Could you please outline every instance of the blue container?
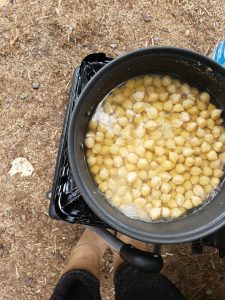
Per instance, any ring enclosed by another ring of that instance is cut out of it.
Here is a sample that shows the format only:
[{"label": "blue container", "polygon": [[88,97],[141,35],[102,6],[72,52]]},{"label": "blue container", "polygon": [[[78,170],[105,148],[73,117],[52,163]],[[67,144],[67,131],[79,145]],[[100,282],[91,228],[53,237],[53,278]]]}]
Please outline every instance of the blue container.
[{"label": "blue container", "polygon": [[224,67],[225,67],[225,40],[224,40],[220,42],[219,42],[214,51],[212,57],[214,61],[215,61]]}]

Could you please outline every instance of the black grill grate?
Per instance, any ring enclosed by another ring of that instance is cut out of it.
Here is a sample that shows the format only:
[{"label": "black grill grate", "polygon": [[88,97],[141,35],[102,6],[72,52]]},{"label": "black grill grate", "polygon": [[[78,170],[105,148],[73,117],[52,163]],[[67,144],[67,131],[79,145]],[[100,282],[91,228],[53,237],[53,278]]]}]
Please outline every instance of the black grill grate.
[{"label": "black grill grate", "polygon": [[90,79],[106,64],[112,59],[107,57],[103,54],[92,54],[86,57],[82,62],[79,68],[76,69],[73,76],[70,94],[66,113],[64,123],[58,154],[51,196],[51,201],[49,211],[51,217],[64,220],[73,223],[77,223],[94,226],[107,227],[107,225],[94,214],[87,205],[81,196],[75,182],[74,182],[70,168],[68,158],[67,139],[68,123],[75,104],[81,92]]}]

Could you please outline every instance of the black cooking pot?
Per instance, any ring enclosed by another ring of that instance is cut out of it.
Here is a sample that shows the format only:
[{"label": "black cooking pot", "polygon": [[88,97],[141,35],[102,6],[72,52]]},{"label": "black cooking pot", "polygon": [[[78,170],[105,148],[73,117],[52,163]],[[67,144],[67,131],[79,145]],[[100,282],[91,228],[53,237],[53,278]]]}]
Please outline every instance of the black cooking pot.
[{"label": "black cooking pot", "polygon": [[83,197],[91,209],[103,220],[113,228],[129,236],[139,240],[161,244],[172,243],[180,243],[194,240],[207,235],[217,230],[221,227],[225,225],[225,193],[222,179],[221,184],[221,189],[209,203],[197,210],[181,218],[171,221],[150,223],[143,221],[132,219],[123,214],[110,205],[103,195],[98,189],[91,176],[86,162],[85,153],[84,139],[88,124],[91,117],[100,101],[113,89],[120,84],[131,78],[150,73],[162,73],[169,74],[180,77],[183,80],[209,92],[216,103],[216,106],[223,109],[225,104],[225,69],[213,61],[209,58],[192,51],[170,47],[154,47],[134,51],[115,59],[104,67],[92,78],[83,91],[78,100],[71,119],[70,123],[68,140],[70,164],[75,181]]}]

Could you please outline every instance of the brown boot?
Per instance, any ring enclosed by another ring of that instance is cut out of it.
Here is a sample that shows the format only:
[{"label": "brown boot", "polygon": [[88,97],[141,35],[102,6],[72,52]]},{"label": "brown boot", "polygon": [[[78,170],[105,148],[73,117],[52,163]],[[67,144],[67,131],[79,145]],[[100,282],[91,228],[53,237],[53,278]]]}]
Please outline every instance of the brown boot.
[{"label": "brown boot", "polygon": [[88,271],[94,275],[98,279],[100,279],[100,263],[103,256],[107,247],[105,241],[88,229],[86,229],[76,245],[72,250],[70,258],[63,271],[63,274],[71,270],[76,269],[83,269]]}]

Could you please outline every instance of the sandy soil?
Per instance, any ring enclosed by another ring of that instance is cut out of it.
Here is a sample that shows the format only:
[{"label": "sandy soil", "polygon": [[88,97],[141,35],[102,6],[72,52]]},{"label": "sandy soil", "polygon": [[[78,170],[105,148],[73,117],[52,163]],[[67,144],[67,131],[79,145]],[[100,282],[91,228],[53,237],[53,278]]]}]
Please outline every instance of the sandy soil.
[{"label": "sandy soil", "polygon": [[[113,56],[120,54],[121,52],[152,45],[169,45],[190,48],[208,55],[224,34],[224,18],[225,2],[217,0],[169,0],[154,1],[140,0],[57,0],[35,0],[31,1],[19,0],[0,0],[0,153],[1,161],[0,180],[1,184],[0,197],[0,284],[1,290],[0,299],[48,299],[72,247],[76,242],[82,231],[82,226],[68,224],[52,220],[48,216],[48,201],[45,197],[45,193],[51,186],[58,144],[73,70],[87,54],[101,51]],[[224,299],[225,281],[224,261],[219,259],[215,249],[207,249],[204,255],[198,256],[191,254],[190,245],[166,246],[163,251],[165,260],[164,272],[176,283],[188,299]],[[11,161],[20,156],[27,158],[33,164],[34,172],[31,177],[9,176]],[[111,256],[109,252],[102,263],[103,273],[102,289],[103,299],[112,299]],[[32,82],[40,82],[40,87],[36,90],[32,88]]]}]

